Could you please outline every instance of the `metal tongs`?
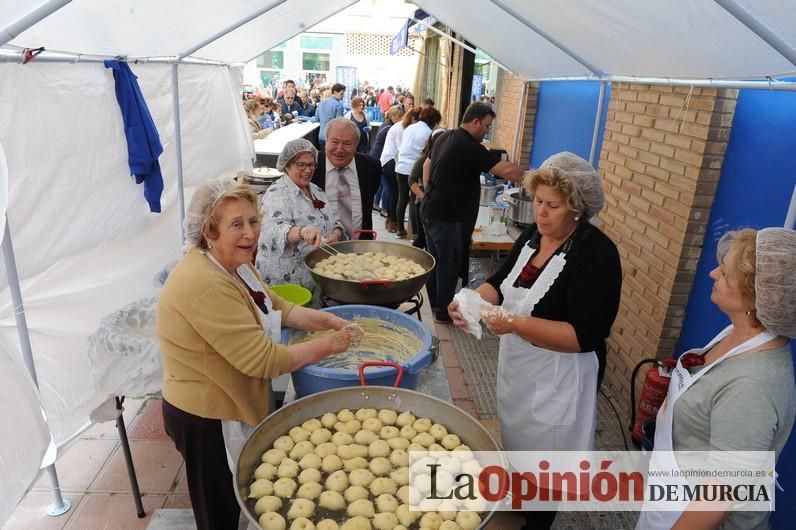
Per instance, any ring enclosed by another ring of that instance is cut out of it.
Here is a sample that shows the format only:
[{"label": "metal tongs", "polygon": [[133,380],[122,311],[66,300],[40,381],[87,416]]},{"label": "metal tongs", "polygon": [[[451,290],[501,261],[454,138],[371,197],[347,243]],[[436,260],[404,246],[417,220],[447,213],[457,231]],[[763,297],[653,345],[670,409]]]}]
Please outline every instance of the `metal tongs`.
[{"label": "metal tongs", "polygon": [[331,256],[337,255],[342,253],[330,245],[326,243],[321,242],[318,248],[319,248]]}]

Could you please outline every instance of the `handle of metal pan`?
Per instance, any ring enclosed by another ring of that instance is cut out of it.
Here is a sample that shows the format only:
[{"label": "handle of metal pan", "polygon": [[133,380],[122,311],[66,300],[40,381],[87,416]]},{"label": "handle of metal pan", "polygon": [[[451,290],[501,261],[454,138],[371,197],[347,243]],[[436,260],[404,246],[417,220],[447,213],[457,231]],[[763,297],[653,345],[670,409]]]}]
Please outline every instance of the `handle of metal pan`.
[{"label": "handle of metal pan", "polygon": [[398,388],[403,376],[403,367],[397,363],[385,361],[386,362],[373,362],[364,362],[359,367],[359,378],[361,386],[367,386],[365,376],[365,369],[369,367],[391,367],[397,369],[397,376],[393,387]]}]

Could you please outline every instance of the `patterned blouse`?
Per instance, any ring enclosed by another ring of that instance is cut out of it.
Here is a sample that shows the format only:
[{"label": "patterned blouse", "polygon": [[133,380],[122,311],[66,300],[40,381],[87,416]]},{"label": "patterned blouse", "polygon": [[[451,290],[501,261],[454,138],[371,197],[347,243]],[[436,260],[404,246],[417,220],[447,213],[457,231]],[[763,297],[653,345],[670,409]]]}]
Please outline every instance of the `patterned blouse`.
[{"label": "patterned blouse", "polygon": [[321,230],[322,236],[328,237],[334,228],[342,227],[323,190],[310,182],[310,190],[316,199],[326,204],[320,209],[314,207],[312,200],[285,174],[267,189],[262,198],[261,207],[263,217],[256,261],[256,268],[264,280],[270,285],[277,285],[287,283],[296,283],[314,291],[315,285],[303,259],[315,248],[303,240],[291,245],[287,243],[287,234],[291,227],[306,225],[316,226]]}]

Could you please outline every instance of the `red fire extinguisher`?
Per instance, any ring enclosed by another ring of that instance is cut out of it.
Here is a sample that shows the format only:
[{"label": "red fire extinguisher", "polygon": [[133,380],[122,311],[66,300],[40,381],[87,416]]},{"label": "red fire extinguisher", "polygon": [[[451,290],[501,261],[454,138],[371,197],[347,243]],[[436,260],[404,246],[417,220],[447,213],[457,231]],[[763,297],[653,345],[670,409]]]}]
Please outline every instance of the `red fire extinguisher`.
[{"label": "red fire extinguisher", "polygon": [[641,445],[644,435],[642,428],[647,421],[654,420],[658,411],[668,392],[671,370],[676,364],[676,359],[659,360],[655,359],[644,359],[634,367],[631,378],[631,407],[635,402],[635,387],[638,371],[646,364],[652,363],[655,365],[647,371],[638,404],[631,412],[631,421],[628,429],[632,432],[632,439],[637,445]]}]

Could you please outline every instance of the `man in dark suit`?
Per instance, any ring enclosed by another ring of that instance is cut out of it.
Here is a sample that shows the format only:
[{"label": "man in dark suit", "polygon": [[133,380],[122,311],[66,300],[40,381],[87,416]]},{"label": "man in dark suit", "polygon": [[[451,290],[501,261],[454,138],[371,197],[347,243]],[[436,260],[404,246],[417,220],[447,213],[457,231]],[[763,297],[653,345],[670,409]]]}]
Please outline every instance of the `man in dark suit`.
[{"label": "man in dark suit", "polygon": [[[312,182],[324,189],[331,205],[335,208],[338,217],[345,228],[346,235],[351,238],[354,230],[372,230],[371,206],[380,180],[381,166],[378,160],[367,155],[356,152],[360,134],[359,129],[353,121],[341,117],[329,121],[325,131],[326,141],[323,155],[319,157],[318,163]],[[371,239],[371,234],[362,234],[361,239]]]}]

